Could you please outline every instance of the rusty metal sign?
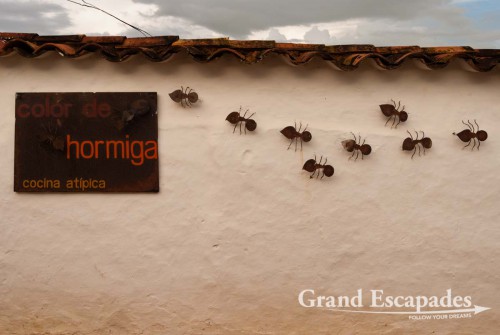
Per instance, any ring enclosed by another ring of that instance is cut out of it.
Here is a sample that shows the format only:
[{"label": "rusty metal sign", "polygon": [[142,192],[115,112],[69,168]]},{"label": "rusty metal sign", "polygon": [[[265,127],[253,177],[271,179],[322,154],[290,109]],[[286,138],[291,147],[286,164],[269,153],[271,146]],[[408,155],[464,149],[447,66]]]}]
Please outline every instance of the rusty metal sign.
[{"label": "rusty metal sign", "polygon": [[17,93],[16,100],[14,191],[19,192],[159,192],[159,186],[157,100],[157,94],[153,92],[136,92],[132,93]]}]

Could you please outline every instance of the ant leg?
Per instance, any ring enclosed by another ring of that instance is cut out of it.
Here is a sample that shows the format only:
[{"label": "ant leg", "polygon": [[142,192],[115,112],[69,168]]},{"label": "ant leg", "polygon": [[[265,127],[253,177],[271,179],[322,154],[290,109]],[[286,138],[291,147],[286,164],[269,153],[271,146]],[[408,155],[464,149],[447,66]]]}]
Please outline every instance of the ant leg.
[{"label": "ant leg", "polygon": [[414,148],[414,151],[411,157],[412,160],[416,152],[416,145]]},{"label": "ant leg", "polygon": [[389,122],[392,117],[392,115],[391,115],[386,122],[384,126],[386,126],[388,122]]},{"label": "ant leg", "polygon": [[287,149],[288,150],[289,150],[293,142],[293,137]]},{"label": "ant leg", "polygon": [[233,135],[235,132],[235,130],[238,125],[238,122],[236,122],[233,130]]},{"label": "ant leg", "polygon": [[[396,129],[397,127],[401,122],[400,118],[399,117],[398,115],[398,122],[395,127]],[[396,116],[395,117],[396,119]]]},{"label": "ant leg", "polygon": [[471,130],[474,134],[475,130],[473,125],[472,124],[472,122],[471,124],[469,120],[468,119],[467,123],[470,124],[471,128]]},{"label": "ant leg", "polygon": [[469,131],[470,129],[473,133],[473,131],[470,126],[471,125],[466,124],[462,119],[462,123],[469,128]]},{"label": "ant leg", "polygon": [[359,154],[359,150],[355,150],[356,154],[355,162],[358,158]]},{"label": "ant leg", "polygon": [[397,110],[399,110],[399,109],[401,105],[400,106],[400,102],[399,100]]},{"label": "ant leg", "polygon": [[418,143],[417,145],[419,154],[419,158],[421,156],[421,152],[420,147],[421,147]]},{"label": "ant leg", "polygon": [[243,122],[239,122],[240,127],[239,125],[240,135],[242,134],[241,127]]},{"label": "ant leg", "polygon": [[302,138],[300,138],[300,142],[301,146],[299,147],[301,147],[301,151],[303,151],[303,143]]},{"label": "ant leg", "polygon": [[[250,119],[255,113],[255,112],[251,114],[247,119]],[[246,111],[245,114],[246,116]],[[249,111],[248,109],[247,111]]]},{"label": "ant leg", "polygon": [[391,126],[391,130],[393,128],[394,124],[396,121],[396,114],[394,117],[394,120]]},{"label": "ant leg", "polygon": [[478,138],[478,148],[477,148],[479,151],[480,144],[481,142]]},{"label": "ant leg", "polygon": [[308,124],[306,124],[306,126],[303,131],[304,132],[305,132],[308,126]]},{"label": "ant leg", "polygon": [[354,149],[353,152],[349,159],[350,161],[354,155],[356,151]]},{"label": "ant leg", "polygon": [[475,123],[477,127],[477,131],[479,131],[479,127],[475,119],[474,118],[474,123]]},{"label": "ant leg", "polygon": [[476,143],[475,138],[473,140],[473,146],[471,150],[472,151],[475,147]]},{"label": "ant leg", "polygon": [[352,132],[351,133],[353,136],[356,143],[356,137],[354,133]]},{"label": "ant leg", "polygon": [[[298,132],[300,133],[300,132],[302,125],[300,121],[299,128]],[[295,127],[295,129],[296,129],[296,128]]]},{"label": "ant leg", "polygon": [[298,139],[299,138],[295,137],[295,153],[297,150],[297,143]]},{"label": "ant leg", "polygon": [[467,145],[462,148],[462,150],[469,146],[471,143],[473,139],[470,139]]},{"label": "ant leg", "polygon": [[416,131],[415,130],[416,134],[416,140],[418,140],[418,132]]},{"label": "ant leg", "polygon": [[322,156],[321,155],[320,160],[318,164],[321,165],[322,160]]}]

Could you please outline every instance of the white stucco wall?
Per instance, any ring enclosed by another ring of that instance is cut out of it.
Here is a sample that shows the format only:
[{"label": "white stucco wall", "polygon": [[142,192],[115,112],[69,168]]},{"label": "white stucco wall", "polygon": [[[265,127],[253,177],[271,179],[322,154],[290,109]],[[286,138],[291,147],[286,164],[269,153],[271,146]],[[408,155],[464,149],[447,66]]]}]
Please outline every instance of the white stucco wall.
[{"label": "white stucco wall", "polygon": [[[465,70],[459,61],[440,71],[423,70],[410,61],[396,71],[382,71],[365,62],[356,72],[340,72],[320,60],[294,68],[275,56],[249,67],[230,57],[201,65],[180,54],[167,63],[151,63],[138,56],[124,63],[111,63],[93,56],[72,61],[52,54],[37,60],[13,56],[0,59],[2,115],[0,122],[0,250],[0,334],[497,334],[500,328],[499,258],[500,128],[500,70],[480,74]],[[17,194],[13,192],[15,92],[158,91],[160,175],[160,194]],[[338,313],[300,307],[296,295],[306,288],[324,295],[355,295],[357,290],[383,289],[387,295],[443,295],[451,288],[454,295],[471,296],[474,304],[492,309],[468,319],[413,321],[406,316]],[[451,134],[464,128],[460,120],[473,119],[490,135],[479,151],[462,150],[463,143]],[[288,142],[278,131],[297,120],[308,124],[314,138],[301,152],[286,149]],[[407,130],[423,130],[434,142],[425,156],[412,158],[400,149]],[[251,109],[258,124],[255,134],[236,135],[224,117],[241,106]],[[350,161],[340,143],[352,131],[367,138],[374,152],[362,161]],[[301,167],[314,154],[325,155],[335,168],[335,176],[327,180],[310,180]],[[378,106],[391,100],[402,100],[411,116],[397,130],[388,128]],[[184,109],[170,100],[168,93],[182,86],[192,86],[203,100],[192,109]]]}]

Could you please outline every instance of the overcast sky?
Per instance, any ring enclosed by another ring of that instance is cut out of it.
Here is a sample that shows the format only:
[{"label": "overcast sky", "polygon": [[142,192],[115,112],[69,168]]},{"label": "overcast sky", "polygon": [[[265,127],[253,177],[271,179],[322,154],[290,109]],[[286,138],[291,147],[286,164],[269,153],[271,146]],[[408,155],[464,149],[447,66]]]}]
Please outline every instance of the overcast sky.
[{"label": "overcast sky", "polygon": [[[478,48],[500,48],[500,0],[250,0],[89,0],[89,2],[154,35],[178,35],[182,38],[200,38],[229,37],[233,39],[267,39],[282,41],[334,44],[414,45],[427,46],[466,45]],[[0,0],[0,32],[31,32],[41,34],[74,34],[142,36],[138,32],[109,16],[94,9],[79,6],[66,0]]]}]

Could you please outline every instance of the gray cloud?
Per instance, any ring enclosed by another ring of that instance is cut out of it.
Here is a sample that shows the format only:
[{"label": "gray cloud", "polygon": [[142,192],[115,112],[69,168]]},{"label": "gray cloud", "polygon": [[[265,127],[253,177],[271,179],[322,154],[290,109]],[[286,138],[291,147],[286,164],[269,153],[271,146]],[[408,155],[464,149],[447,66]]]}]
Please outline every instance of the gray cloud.
[{"label": "gray cloud", "polygon": [[338,21],[356,18],[390,19],[395,20],[409,20],[419,17],[438,17],[446,22],[453,24],[466,21],[461,15],[462,11],[452,6],[452,0],[421,0],[417,1],[391,0],[308,0],[255,0],[251,1],[241,0],[197,0],[189,1],[159,0],[133,0],[142,3],[155,4],[160,8],[156,15],[180,17],[217,32],[237,38],[243,38],[253,31],[264,30],[274,27],[294,25],[306,25],[314,23]]},{"label": "gray cloud", "polygon": [[70,20],[67,13],[63,7],[55,4],[44,3],[37,1],[29,1],[25,2],[15,1],[2,1],[0,13],[0,31],[7,32],[30,32],[42,34],[54,34],[57,30],[70,24]]}]

